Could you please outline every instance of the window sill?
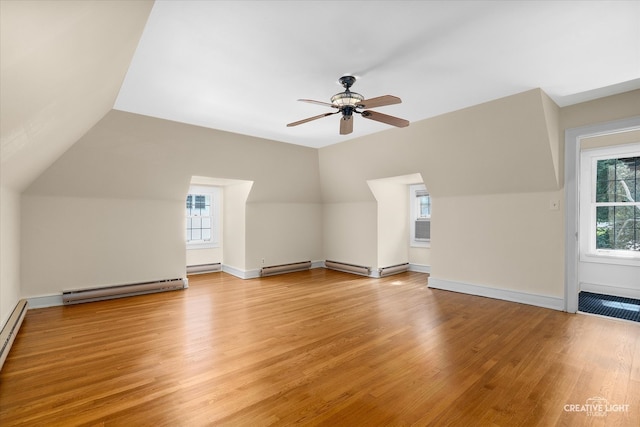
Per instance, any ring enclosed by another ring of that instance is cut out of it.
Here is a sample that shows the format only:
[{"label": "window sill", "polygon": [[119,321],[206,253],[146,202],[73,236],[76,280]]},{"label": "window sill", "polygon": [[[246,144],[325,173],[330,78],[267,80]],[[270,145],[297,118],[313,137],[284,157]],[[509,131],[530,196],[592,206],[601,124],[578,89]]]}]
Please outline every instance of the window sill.
[{"label": "window sill", "polygon": [[421,248],[430,248],[430,241],[420,242],[422,241],[411,241],[410,243],[410,247]]},{"label": "window sill", "polygon": [[628,255],[622,254],[614,254],[612,250],[612,252],[593,253],[582,254],[580,257],[580,261],[585,262],[597,263],[612,264],[632,266],[640,266],[640,254],[636,255],[632,253]]},{"label": "window sill", "polygon": [[187,250],[207,249],[212,248],[216,248],[220,247],[218,243],[214,242],[204,242],[200,243],[187,243],[186,246]]}]

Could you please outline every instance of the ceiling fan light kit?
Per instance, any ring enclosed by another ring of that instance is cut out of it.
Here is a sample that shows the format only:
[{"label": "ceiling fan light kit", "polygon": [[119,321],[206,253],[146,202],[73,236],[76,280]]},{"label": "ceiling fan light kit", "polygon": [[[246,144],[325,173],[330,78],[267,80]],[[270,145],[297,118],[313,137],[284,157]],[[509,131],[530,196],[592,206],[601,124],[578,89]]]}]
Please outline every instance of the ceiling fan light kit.
[{"label": "ceiling fan light kit", "polygon": [[340,121],[340,134],[344,135],[352,133],[353,129],[353,113],[359,114],[365,118],[398,127],[405,127],[409,125],[409,121],[403,119],[369,110],[359,110],[365,108],[372,108],[401,103],[401,99],[391,95],[386,95],[366,100],[361,94],[350,91],[350,87],[355,83],[356,79],[354,76],[343,76],[338,80],[346,90],[331,97],[331,103],[324,102],[306,99],[299,99],[299,101],[317,104],[331,107],[337,109],[337,111],[323,114],[287,124],[287,127],[295,126],[331,115],[341,113],[342,117]]},{"label": "ceiling fan light kit", "polygon": [[332,104],[339,107],[342,106],[350,106],[355,107],[365,100],[363,96],[355,92],[351,92],[347,90],[347,91],[336,94],[331,99]]}]

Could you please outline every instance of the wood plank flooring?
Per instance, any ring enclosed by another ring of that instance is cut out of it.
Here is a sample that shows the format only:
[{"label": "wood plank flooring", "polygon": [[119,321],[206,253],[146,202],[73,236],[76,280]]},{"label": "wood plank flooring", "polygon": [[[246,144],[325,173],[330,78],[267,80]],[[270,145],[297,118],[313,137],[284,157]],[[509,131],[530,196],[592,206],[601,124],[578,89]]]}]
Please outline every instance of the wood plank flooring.
[{"label": "wood plank flooring", "polygon": [[[405,273],[377,280],[321,269],[245,281],[223,273],[192,276],[187,290],[64,307],[30,310],[0,375],[0,425],[200,426],[205,425],[242,426],[291,425],[366,426],[424,425],[479,426],[640,426],[640,324],[580,315],[426,288],[426,274]],[[585,405],[598,398],[609,404],[604,414],[588,414]]]}]

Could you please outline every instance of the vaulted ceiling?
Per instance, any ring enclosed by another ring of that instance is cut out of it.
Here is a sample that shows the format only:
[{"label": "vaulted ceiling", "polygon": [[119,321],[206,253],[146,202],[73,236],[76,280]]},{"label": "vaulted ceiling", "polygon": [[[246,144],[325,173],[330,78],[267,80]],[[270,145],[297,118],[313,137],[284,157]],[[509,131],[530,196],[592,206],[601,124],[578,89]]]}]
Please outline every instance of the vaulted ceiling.
[{"label": "vaulted ceiling", "polygon": [[402,98],[402,104],[376,108],[380,112],[401,117],[413,122],[538,87],[545,91],[558,105],[564,106],[640,87],[640,1],[370,1],[105,1],[1,1],[1,97],[2,184],[21,189],[113,108],[124,111],[312,147],[321,147],[389,129],[387,125],[356,117],[352,134],[344,137],[338,134],[338,115],[287,128],[286,123],[332,111],[329,107],[295,101],[302,97],[327,102],[332,95],[343,90],[336,80],[347,73],[359,78],[352,89],[368,98],[389,94]]}]

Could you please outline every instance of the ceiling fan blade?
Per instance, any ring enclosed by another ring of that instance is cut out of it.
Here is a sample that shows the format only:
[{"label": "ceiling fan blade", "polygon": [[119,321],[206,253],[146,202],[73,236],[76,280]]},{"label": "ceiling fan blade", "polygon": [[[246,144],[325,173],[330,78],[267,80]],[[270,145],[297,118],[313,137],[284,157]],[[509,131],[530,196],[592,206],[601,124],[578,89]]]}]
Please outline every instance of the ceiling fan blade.
[{"label": "ceiling fan blade", "polygon": [[287,127],[291,127],[295,126],[311,121],[325,117],[329,116],[330,115],[336,114],[340,111],[336,111],[336,112],[325,113],[320,115],[315,116],[301,120],[287,124]]},{"label": "ceiling fan blade", "polygon": [[353,116],[348,116],[350,117],[342,117],[340,121],[340,133],[341,135],[345,135],[349,134],[353,132]]},{"label": "ceiling fan blade", "polygon": [[402,103],[401,99],[395,96],[389,95],[382,96],[364,100],[357,105],[361,106],[363,108],[374,108],[382,106],[397,104]]},{"label": "ceiling fan blade", "polygon": [[298,99],[298,101],[310,103],[329,107],[338,108],[337,106],[330,103],[319,101],[307,99]]},{"label": "ceiling fan blade", "polygon": [[405,127],[409,126],[410,122],[404,119],[399,118],[373,111],[366,110],[361,113],[362,117],[384,123],[398,127]]}]

